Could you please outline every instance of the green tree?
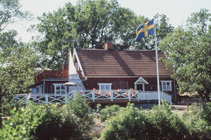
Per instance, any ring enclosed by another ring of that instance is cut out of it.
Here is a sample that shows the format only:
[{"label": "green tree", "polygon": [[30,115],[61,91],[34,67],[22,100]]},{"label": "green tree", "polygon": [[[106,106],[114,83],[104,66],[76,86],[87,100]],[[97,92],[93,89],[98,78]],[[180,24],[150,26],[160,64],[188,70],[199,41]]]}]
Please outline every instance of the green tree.
[{"label": "green tree", "polygon": [[1,53],[0,54],[1,55],[0,60],[0,109],[1,117],[4,116],[8,115],[9,111],[9,108],[12,107],[11,101],[12,101],[14,95],[20,93],[25,93],[29,91],[28,86],[33,83],[33,77],[37,61],[38,61],[38,57],[37,57],[35,52],[27,46],[19,43],[15,43],[13,46],[6,48],[8,49],[3,49]]},{"label": "green tree", "polygon": [[188,21],[188,25],[186,28],[180,27],[176,29],[173,33],[167,35],[160,45],[161,50],[164,52],[169,59],[165,60],[167,66],[173,66],[174,70],[174,74],[173,76],[176,80],[179,86],[179,90],[181,93],[186,92],[194,93],[197,92],[200,96],[203,101],[210,101],[211,85],[211,53],[210,55],[211,49],[210,45],[211,43],[211,27],[210,23],[211,19],[211,14],[205,9],[201,9],[200,11],[192,14]]},{"label": "green tree", "polygon": [[103,48],[104,44],[107,42],[112,42],[114,43],[114,47],[117,48],[125,49],[129,48],[132,43],[134,43],[136,24],[135,26],[136,17],[134,13],[130,10],[125,8],[120,7],[117,1],[115,0],[90,0],[86,1],[79,1],[79,2],[76,6],[76,20],[74,28],[76,29],[76,33],[78,34],[78,38],[80,39],[80,46],[84,47],[99,48]]},{"label": "green tree", "polygon": [[[44,35],[39,38],[35,40],[34,45],[37,46],[37,50],[42,53],[42,67],[47,67],[52,69],[56,69],[61,68],[62,64],[66,61],[68,57],[67,53],[69,48],[73,49],[73,40],[75,40],[75,44],[76,48],[103,48],[104,44],[108,41],[114,42],[116,49],[126,49],[130,47],[134,43],[136,24],[140,20],[136,20],[135,21],[136,17],[132,11],[128,9],[120,7],[116,0],[106,1],[108,0],[87,0],[89,1],[80,0],[75,7],[71,3],[67,3],[64,7],[57,10],[52,13],[44,14],[38,18],[41,22],[41,23],[33,26],[33,28],[37,30]],[[141,20],[146,19],[142,17]]]},{"label": "green tree", "polygon": [[156,25],[156,30],[157,34],[158,46],[163,39],[164,37],[165,39],[166,35],[173,32],[174,28],[169,22],[169,21],[168,17],[164,14],[156,14],[155,18],[159,21],[158,22]]},{"label": "green tree", "polygon": [[[66,60],[67,62],[68,54],[68,48],[73,49],[73,42],[76,48],[90,48],[103,49],[105,42],[111,42],[114,44],[114,48],[123,50],[131,48],[140,49],[154,49],[153,37],[148,38],[140,40],[135,42],[136,33],[135,35],[136,27],[150,20],[142,15],[137,16],[134,12],[129,9],[121,7],[116,0],[81,0],[74,6],[70,3],[65,4],[65,6],[52,13],[46,13],[39,17],[40,23],[31,27],[44,35],[39,37],[35,40],[34,45],[37,49],[42,55],[42,60],[41,67],[45,68],[45,67],[53,69],[59,69]],[[158,36],[159,42],[165,37],[167,33],[172,32],[173,28],[168,22],[168,18],[164,15],[157,15],[158,19]]]},{"label": "green tree", "polygon": [[[42,63],[40,65],[41,68],[46,68],[57,69],[61,68],[63,63],[68,60],[68,49],[73,46],[72,45],[73,39],[71,23],[72,23],[74,16],[74,9],[72,5],[67,3],[66,8],[61,8],[56,11],[55,12],[46,14],[45,12],[41,17],[37,18],[42,22],[39,24],[37,24],[35,28],[41,33],[44,35],[36,40],[33,44],[33,46],[36,46],[36,50],[41,53],[40,58]],[[68,14],[69,16],[65,15]]]},{"label": "green tree", "polygon": [[1,0],[0,3],[0,8],[1,6],[0,11],[0,32],[1,32],[6,28],[8,24],[15,22],[15,19],[18,18],[22,18],[26,16],[28,14],[26,13],[25,13],[19,10],[20,9],[20,5],[18,1],[19,0]]},{"label": "green tree", "polygon": [[[2,116],[7,116],[9,113],[10,107],[12,107],[11,100],[12,100],[14,95],[18,93],[28,92],[27,86],[28,86],[32,83],[34,70],[37,58],[38,58],[35,53],[34,50],[29,47],[29,46],[15,40],[15,36],[17,35],[17,32],[13,30],[6,31],[5,29],[7,25],[14,22],[17,18],[21,18],[22,19],[26,17],[27,13],[19,11],[20,6],[18,2],[18,0],[2,0],[0,3],[0,8],[1,6],[0,13],[0,78],[0,121],[2,118]],[[0,122],[0,128],[1,126],[1,120]]]}]

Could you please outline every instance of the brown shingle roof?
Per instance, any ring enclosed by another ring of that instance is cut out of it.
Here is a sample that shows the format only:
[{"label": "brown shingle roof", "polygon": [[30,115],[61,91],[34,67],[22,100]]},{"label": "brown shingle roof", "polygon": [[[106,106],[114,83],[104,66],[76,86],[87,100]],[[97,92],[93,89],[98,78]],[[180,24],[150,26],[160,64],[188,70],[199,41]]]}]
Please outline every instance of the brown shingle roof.
[{"label": "brown shingle roof", "polygon": [[[156,66],[155,51],[128,51],[106,50],[101,50],[93,49],[95,50],[90,50],[86,49],[88,50],[77,50],[78,55],[82,65],[84,72],[86,76],[156,76]],[[164,63],[159,61],[159,71],[160,75],[165,76],[169,76],[173,74],[173,73],[172,69],[166,69]],[[165,57],[164,53],[159,53],[159,58],[161,57]]]}]

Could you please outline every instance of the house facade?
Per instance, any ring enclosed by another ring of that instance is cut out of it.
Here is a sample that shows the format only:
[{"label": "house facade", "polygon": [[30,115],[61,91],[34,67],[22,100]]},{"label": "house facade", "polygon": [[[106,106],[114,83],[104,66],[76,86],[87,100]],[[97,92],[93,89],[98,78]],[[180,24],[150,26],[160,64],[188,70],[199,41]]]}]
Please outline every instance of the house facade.
[{"label": "house facade", "polygon": [[[94,89],[104,91],[102,90],[132,89],[137,90],[141,92],[150,91],[157,91],[157,85],[156,62],[155,51],[151,51],[145,50],[141,51],[133,50],[126,50],[122,51],[113,49],[113,43],[106,43],[103,49],[74,49],[73,53],[69,53],[69,63],[63,65],[63,70],[53,71],[44,71],[35,76],[35,84],[31,87],[36,88],[35,93],[51,93],[60,94],[69,92],[73,90],[92,90]],[[160,87],[161,91],[171,94],[173,98],[176,97],[176,87],[175,80],[170,77],[173,73],[173,68],[166,69],[164,62],[159,61],[159,65]],[[73,86],[65,86],[64,83],[71,82],[76,84]],[[158,55],[159,58],[166,58],[163,53],[159,52]]]}]

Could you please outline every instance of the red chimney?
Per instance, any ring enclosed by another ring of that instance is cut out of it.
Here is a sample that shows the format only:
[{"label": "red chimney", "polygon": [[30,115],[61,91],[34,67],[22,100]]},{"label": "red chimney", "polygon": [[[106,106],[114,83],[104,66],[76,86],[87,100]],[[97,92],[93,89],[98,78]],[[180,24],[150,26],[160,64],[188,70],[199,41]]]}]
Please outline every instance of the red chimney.
[{"label": "red chimney", "polygon": [[107,50],[113,50],[113,43],[107,42],[105,45],[104,49]]},{"label": "red chimney", "polygon": [[68,70],[68,64],[69,63],[65,62],[62,67],[62,70]]}]

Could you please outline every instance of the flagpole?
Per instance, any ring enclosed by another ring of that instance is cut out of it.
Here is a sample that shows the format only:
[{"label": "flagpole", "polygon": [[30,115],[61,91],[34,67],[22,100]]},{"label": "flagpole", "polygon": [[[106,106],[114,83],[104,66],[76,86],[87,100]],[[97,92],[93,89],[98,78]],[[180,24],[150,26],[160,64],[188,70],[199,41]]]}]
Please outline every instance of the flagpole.
[{"label": "flagpole", "polygon": [[158,56],[157,43],[156,29],[156,21],[154,25],[155,25],[155,42],[156,56],[156,63],[157,77],[157,86],[158,96],[158,100],[159,108],[161,103],[160,100],[160,88],[159,75],[158,61]]}]

